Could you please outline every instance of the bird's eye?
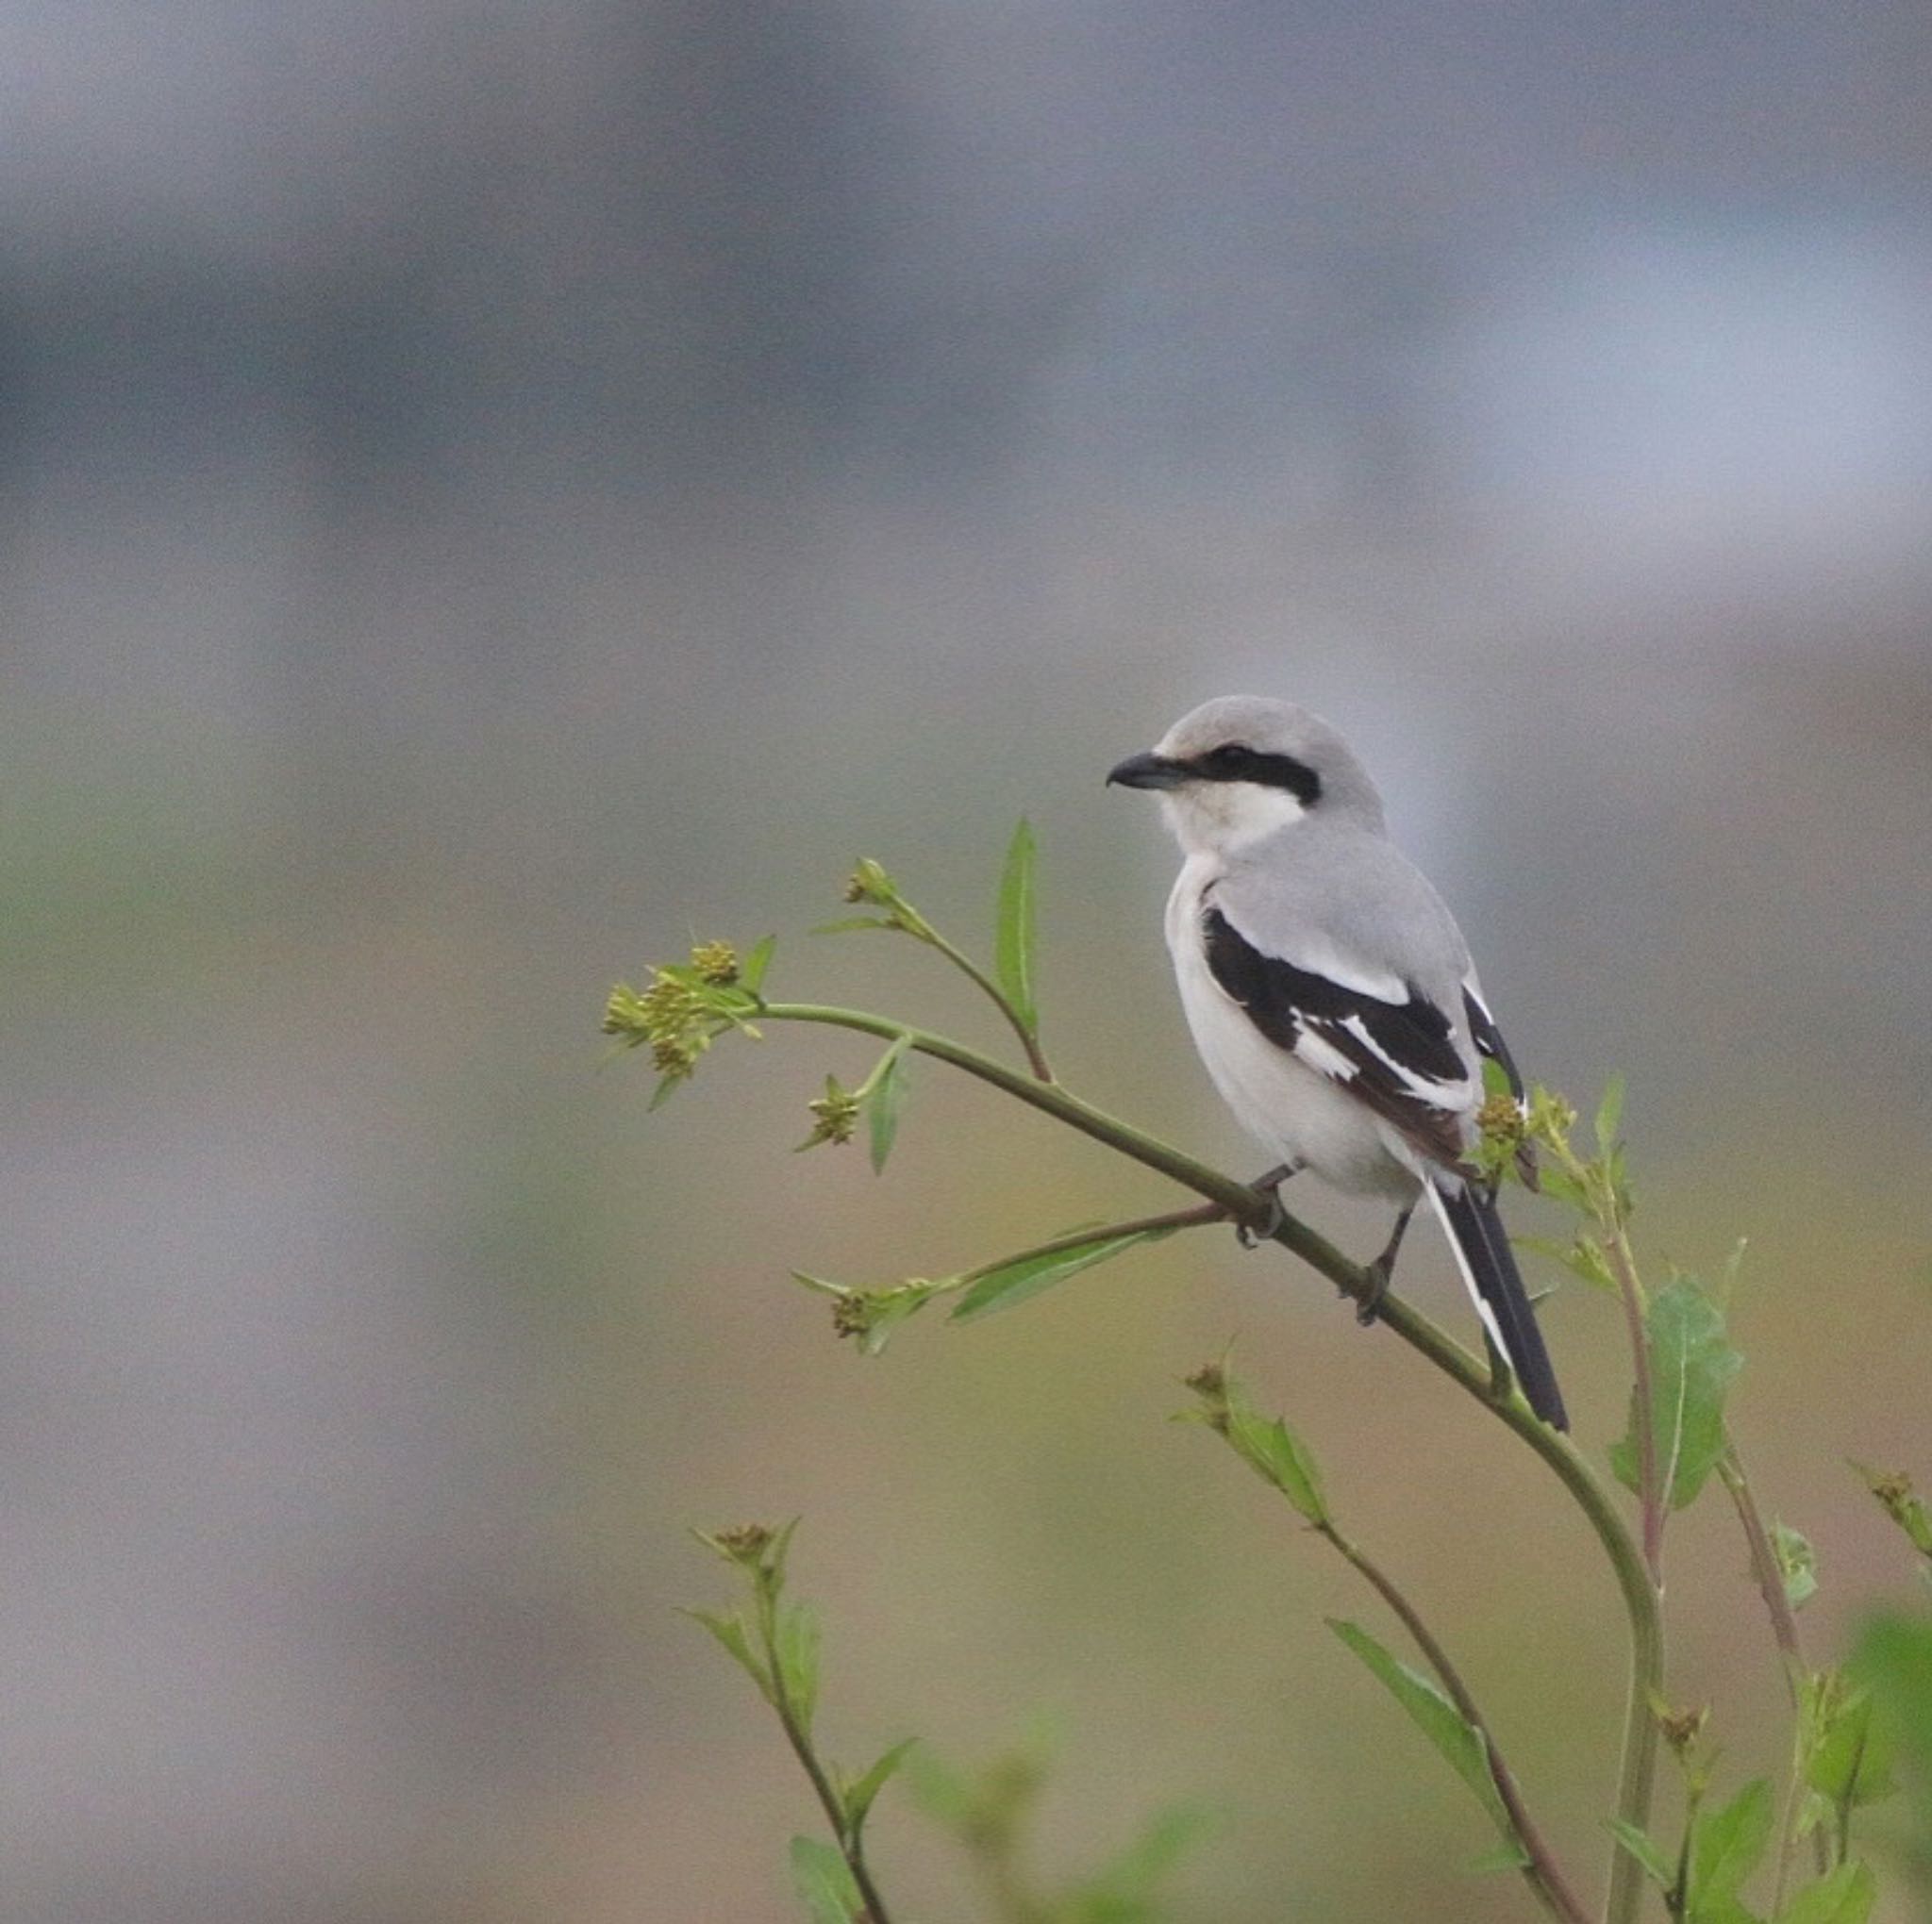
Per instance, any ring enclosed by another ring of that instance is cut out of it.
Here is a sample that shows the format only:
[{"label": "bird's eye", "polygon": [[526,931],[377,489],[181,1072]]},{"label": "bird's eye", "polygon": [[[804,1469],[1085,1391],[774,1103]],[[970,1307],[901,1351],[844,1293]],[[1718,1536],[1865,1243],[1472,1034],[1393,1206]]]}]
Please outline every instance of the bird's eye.
[{"label": "bird's eye", "polygon": [[1238,777],[1249,772],[1256,758],[1253,751],[1240,743],[1226,743],[1213,750],[1206,759],[1213,773],[1224,778]]}]

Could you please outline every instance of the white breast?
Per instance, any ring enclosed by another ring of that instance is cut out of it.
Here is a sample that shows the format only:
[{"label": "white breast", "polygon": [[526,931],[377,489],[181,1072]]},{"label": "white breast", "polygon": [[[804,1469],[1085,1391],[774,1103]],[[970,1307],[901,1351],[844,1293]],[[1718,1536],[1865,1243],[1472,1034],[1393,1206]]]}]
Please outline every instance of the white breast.
[{"label": "white breast", "polygon": [[1408,1200],[1417,1190],[1416,1157],[1400,1137],[1342,1086],[1268,1040],[1215,981],[1208,968],[1201,929],[1204,897],[1219,870],[1214,856],[1195,854],[1186,861],[1168,904],[1165,928],[1184,1011],[1197,1049],[1219,1092],[1240,1121],[1275,1162],[1301,1163],[1341,1189]]}]

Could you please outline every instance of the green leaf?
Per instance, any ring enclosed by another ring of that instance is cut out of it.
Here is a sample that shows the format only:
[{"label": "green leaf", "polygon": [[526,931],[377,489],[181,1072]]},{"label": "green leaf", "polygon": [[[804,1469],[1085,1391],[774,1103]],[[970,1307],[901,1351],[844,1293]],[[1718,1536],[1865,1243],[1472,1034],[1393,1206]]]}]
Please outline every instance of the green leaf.
[{"label": "green leaf", "polygon": [[966,1322],[1016,1306],[1079,1271],[1106,1261],[1138,1244],[1160,1239],[1174,1231],[1162,1229],[1108,1236],[1049,1253],[1025,1256],[978,1273],[952,1313],[949,1320]]},{"label": "green leaf", "polygon": [[1809,1541],[1799,1532],[1781,1523],[1773,1523],[1770,1533],[1772,1545],[1781,1574],[1787,1601],[1794,1611],[1802,1607],[1816,1592],[1818,1585],[1815,1552]]},{"label": "green leaf", "polygon": [[777,943],[775,935],[767,935],[756,943],[744,961],[741,972],[741,981],[745,990],[753,996],[758,996]]},{"label": "green leaf", "polygon": [[812,1924],[854,1924],[864,1916],[864,1904],[850,1870],[840,1851],[829,1844],[814,1837],[795,1836],[791,1843],[790,1857],[795,1890],[806,1905]]},{"label": "green leaf", "polygon": [[1029,823],[1024,817],[1019,821],[1007,854],[999,887],[995,952],[995,974],[1005,998],[1029,1037],[1037,1034],[1038,1019],[1034,996],[1034,958],[1036,943],[1035,876],[1036,841]]},{"label": "green leaf", "polygon": [[1156,1813],[1128,1846],[1097,1872],[1080,1882],[1056,1909],[1054,1916],[1077,1924],[1159,1924],[1169,1914],[1158,1901],[1159,1886],[1182,1859],[1217,1824],[1216,1813],[1198,1805],[1174,1805]]},{"label": "green leaf", "polygon": [[966,1771],[935,1754],[929,1748],[921,1747],[912,1753],[906,1770],[906,1787],[912,1800],[924,1815],[949,1830],[961,1833],[973,1817],[975,1791]]},{"label": "green leaf", "polygon": [[1231,1382],[1227,1385],[1226,1436],[1235,1451],[1266,1481],[1281,1492],[1308,1522],[1320,1524],[1328,1518],[1319,1466],[1306,1445],[1280,1418],[1267,1419],[1255,1410],[1239,1385]]},{"label": "green leaf", "polygon": [[880,1791],[895,1773],[908,1753],[921,1741],[916,1737],[908,1737],[888,1750],[844,1792],[844,1806],[848,1824],[855,1833],[862,1827],[873,1804]]},{"label": "green leaf", "polygon": [[868,1109],[871,1161],[875,1173],[882,1173],[895,1138],[900,1113],[908,1086],[907,1054],[908,1038],[903,1035],[891,1045],[872,1077]]},{"label": "green leaf", "polygon": [[1932,1617],[1891,1612],[1869,1622],[1861,1634],[1852,1665],[1857,1676],[1871,1688],[1874,1708],[1889,1741],[1907,1760],[1917,1815],[1916,1827],[1922,1850],[1932,1851]]},{"label": "green leaf", "polygon": [[1724,1916],[1763,1855],[1772,1836],[1774,1818],[1774,1798],[1768,1782],[1759,1778],[1746,1784],[1729,1803],[1714,1811],[1700,1811],[1694,1819],[1690,1840],[1686,1917],[1690,1924],[1707,1924]]},{"label": "green leaf", "polygon": [[1507,1842],[1515,1842],[1513,1831],[1495,1786],[1486,1736],[1469,1722],[1435,1684],[1395,1658],[1373,1637],[1351,1621],[1327,1618],[1328,1625],[1383,1684],[1482,1803]]},{"label": "green leaf", "polygon": [[1661,1848],[1647,1833],[1621,1818],[1610,1818],[1608,1827],[1616,1840],[1641,1866],[1660,1889],[1668,1891],[1674,1884],[1675,1869]]},{"label": "green leaf", "polygon": [[779,1673],[787,1700],[803,1730],[809,1734],[818,1699],[821,1632],[816,1611],[805,1602],[782,1604],[777,1611],[774,1639]]},{"label": "green leaf", "polygon": [[882,1353],[898,1325],[923,1309],[933,1297],[954,1286],[955,1279],[912,1279],[887,1289],[863,1293],[864,1321],[859,1339],[860,1354],[873,1358]]},{"label": "green leaf", "polygon": [[1591,1197],[1582,1184],[1564,1169],[1555,1167],[1542,1167],[1540,1173],[1541,1191],[1583,1216],[1594,1218],[1595,1212]]},{"label": "green leaf", "polygon": [[1616,1142],[1624,1107],[1625,1089],[1624,1079],[1621,1072],[1612,1075],[1608,1080],[1594,1119],[1594,1135],[1600,1155],[1608,1156]]},{"label": "green leaf", "polygon": [[694,1609],[685,1609],[680,1613],[707,1629],[740,1667],[750,1676],[765,1698],[770,1700],[773,1694],[770,1677],[762,1661],[752,1648],[748,1628],[737,1615],[727,1617]]},{"label": "green leaf", "polygon": [[1571,1243],[1565,1244],[1551,1238],[1519,1236],[1510,1238],[1513,1246],[1545,1255],[1566,1269],[1591,1287],[1615,1295],[1618,1287],[1601,1246],[1593,1238],[1580,1235]]},{"label": "green leaf", "polygon": [[1776,1924],[1867,1924],[1877,1900],[1877,1884],[1870,1866],[1857,1861],[1844,1864],[1824,1878],[1798,1890],[1788,1906],[1778,1914]]},{"label": "green leaf", "polygon": [[937,1284],[908,1283],[895,1289],[877,1293],[873,1300],[873,1312],[869,1325],[860,1338],[860,1352],[866,1358],[882,1354],[896,1326],[924,1308],[936,1293],[945,1288],[950,1279],[942,1279]]},{"label": "green leaf", "polygon": [[1872,1690],[1840,1677],[1836,1686],[1822,1679],[1816,1735],[1806,1768],[1806,1783],[1838,1808],[1853,1808],[1888,1798],[1896,1786],[1892,1769],[1893,1747],[1890,1724],[1874,1717]]},{"label": "green leaf", "polygon": [[1522,1847],[1512,1842],[1504,1842],[1479,1853],[1462,1867],[1468,1874],[1477,1876],[1511,1873],[1521,1870],[1526,1860]]},{"label": "green leaf", "polygon": [[[1742,1366],[1742,1356],[1728,1343],[1722,1311],[1690,1277],[1675,1277],[1651,1300],[1646,1327],[1651,1380],[1654,1439],[1659,1482],[1672,1510],[1683,1508],[1695,1499],[1725,1448],[1724,1407],[1728,1387]],[[1612,1470],[1627,1487],[1637,1490],[1640,1479],[1635,1393],[1625,1437],[1611,1447]]]}]

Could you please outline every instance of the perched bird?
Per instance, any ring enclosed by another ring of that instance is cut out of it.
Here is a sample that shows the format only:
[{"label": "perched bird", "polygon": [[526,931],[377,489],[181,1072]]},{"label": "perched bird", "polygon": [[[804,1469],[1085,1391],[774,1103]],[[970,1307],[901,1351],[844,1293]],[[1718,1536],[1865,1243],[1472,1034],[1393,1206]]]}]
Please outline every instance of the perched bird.
[{"label": "perched bird", "polygon": [[1282,1163],[1264,1186],[1307,1168],[1344,1191],[1383,1196],[1399,1208],[1392,1236],[1371,1268],[1376,1287],[1362,1315],[1372,1320],[1414,1208],[1425,1195],[1443,1226],[1489,1339],[1542,1420],[1562,1430],[1568,1422],[1551,1363],[1489,1188],[1466,1163],[1483,1097],[1482,1058],[1497,1062],[1520,1103],[1524,1086],[1482,996],[1463,936],[1434,888],[1387,838],[1381,795],[1342,736],[1309,711],[1276,700],[1231,696],[1208,702],[1176,722],[1152,752],[1128,757],[1109,771],[1108,782],[1158,791],[1186,858],[1167,906],[1166,934],[1191,1037],[1215,1084],[1241,1124]]}]

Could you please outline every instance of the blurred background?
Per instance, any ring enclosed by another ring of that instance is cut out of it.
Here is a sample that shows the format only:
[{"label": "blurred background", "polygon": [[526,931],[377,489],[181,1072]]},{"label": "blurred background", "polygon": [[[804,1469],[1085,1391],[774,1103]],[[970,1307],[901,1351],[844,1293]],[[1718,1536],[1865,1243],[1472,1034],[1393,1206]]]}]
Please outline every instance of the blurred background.
[{"label": "blurred background", "polygon": [[[1516,1882],[1470,1876],[1483,1820],[1320,1618],[1387,1619],[1212,1440],[1169,1423],[1183,1374],[1239,1333],[1243,1373],[1316,1442],[1351,1527],[1407,1581],[1476,1684],[1561,1851],[1599,1878],[1624,1656],[1594,1543],[1524,1451],[1308,1275],[1215,1232],[1138,1253],[983,1327],[916,1321],[873,1364],[839,1345],[790,1267],[870,1284],[961,1268],[1088,1219],[1171,1205],[1158,1181],[927,1066],[882,1182],[855,1150],[792,1157],[826,1070],[862,1074],[872,1052],[826,1031],[720,1049],[667,1110],[595,1033],[607,987],[701,937],[780,934],[775,990],[874,1005],[995,1042],[969,990],[909,943],[808,940],[858,854],[879,856],[941,927],[984,947],[1001,845],[1022,809],[1041,834],[1045,1039],[1074,1087],[1234,1169],[1255,1164],[1188,1049],[1158,933],[1173,856],[1146,798],[1102,791],[1104,771],[1211,693],[1288,695],[1341,723],[1383,779],[1397,834],[1456,904],[1519,1057],[1586,1103],[1621,1068],[1648,1258],[1713,1272],[1746,1236],[1737,1430],[1769,1509],[1813,1536],[1824,1576],[1805,1634],[1822,1658],[1907,1578],[1901,1543],[1841,1459],[1932,1470],[1932,1052],[1925,1017],[1932,916],[1932,14],[1879,0],[1778,8],[915,0],[23,4],[0,23],[0,479],[7,1222],[0,1836],[8,1918],[157,1924],[790,1919],[784,1840],[816,1820],[763,1706],[675,1606],[731,1594],[686,1527],[803,1515],[792,1570],[828,1617],[824,1738],[851,1765],[913,1731],[947,1758],[984,1759],[1043,1717],[1060,1733],[1037,1867],[1070,1877],[1174,1800],[1209,1804],[1220,1829],[1174,1883],[1176,1917],[1230,1923],[1532,1916]],[[1712,1703],[1733,1783],[1781,1765],[1781,1687],[1731,1518],[1713,1495],[1674,1530],[1674,1694]],[[1585,1445],[1620,1429],[1626,1368],[1613,1306],[1572,1285],[1544,1313]],[[880,1872],[909,1917],[977,1916],[957,1853],[892,1790],[874,1827]],[[1447,1258],[1423,1236],[1404,1285],[1467,1334]],[[1366,1252],[1382,1220],[1297,1190],[1314,1221]]]}]

